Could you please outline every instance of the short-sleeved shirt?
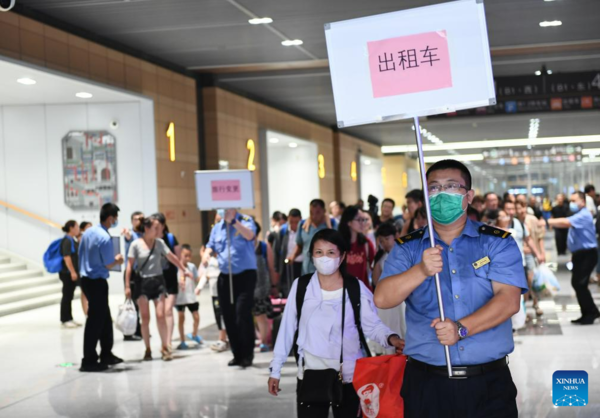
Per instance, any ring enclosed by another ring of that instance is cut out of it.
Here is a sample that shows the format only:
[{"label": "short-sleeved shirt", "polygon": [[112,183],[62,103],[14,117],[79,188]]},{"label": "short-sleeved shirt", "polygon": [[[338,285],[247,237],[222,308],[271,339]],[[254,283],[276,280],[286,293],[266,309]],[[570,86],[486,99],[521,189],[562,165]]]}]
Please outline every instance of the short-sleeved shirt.
[{"label": "short-sleeved shirt", "polygon": [[510,228],[510,232],[517,244],[521,253],[522,261],[523,266],[525,266],[525,261],[524,242],[526,238],[530,235],[527,227],[516,218],[514,218],[512,222],[512,228]]},{"label": "short-sleeved shirt", "polygon": [[196,267],[193,263],[187,263],[187,268],[193,274],[193,279],[184,276],[184,274],[182,271],[178,271],[178,277],[181,281],[183,275],[185,278],[185,289],[177,294],[176,305],[185,305],[192,304],[197,302],[197,298],[195,293],[195,289],[199,279],[198,276],[198,271]]},{"label": "short-sleeved shirt", "polygon": [[138,274],[142,277],[150,277],[163,275],[162,259],[172,252],[162,239],[155,239],[154,250],[148,247],[143,239],[138,239],[132,243],[129,249],[128,258],[134,259],[139,269]]},{"label": "short-sleeved shirt", "polygon": [[570,220],[571,226],[569,229],[567,243],[568,249],[573,253],[577,251],[589,249],[597,248],[596,233],[594,225],[594,221],[590,211],[584,208],[575,214],[566,219]]},{"label": "short-sleeved shirt", "polygon": [[[228,225],[222,220],[213,227],[207,247],[216,252],[220,270],[222,274],[229,274],[229,249],[227,243],[227,228],[229,230],[231,245],[232,274],[239,274],[247,270],[256,270],[257,266],[255,252],[254,242],[246,240],[235,228],[234,226]],[[245,227],[256,233],[256,226],[252,218],[238,213],[235,219]]]},{"label": "short-sleeved shirt", "polygon": [[[545,227],[541,226],[538,218],[533,215],[526,214],[526,218],[524,223],[532,239],[533,244],[539,252],[541,252],[540,241],[544,238],[545,234]],[[524,246],[524,251],[525,255],[529,255],[534,254],[529,246]]]},{"label": "short-sleeved shirt", "polygon": [[[461,234],[449,246],[435,235],[437,245],[442,246],[443,269],[440,275],[441,292],[446,316],[452,320],[459,320],[472,314],[489,302],[494,296],[492,281],[517,287],[524,293],[528,292],[528,287],[521,261],[521,254],[515,241],[508,232],[467,219],[466,224]],[[430,327],[431,321],[439,317],[439,311],[434,277],[429,277],[413,291],[406,301],[406,316],[407,330],[404,354],[431,365],[441,366],[445,364],[444,348],[436,337],[435,329]],[[452,365],[477,365],[500,359],[513,351],[514,347],[511,322],[510,318],[497,326],[475,335],[470,336],[450,347]],[[429,229],[426,227],[398,240],[399,244],[395,246],[385,263],[381,281],[390,276],[401,274],[421,262],[423,251],[430,247],[429,236]],[[490,262],[477,268],[472,264],[487,257]]]},{"label": "short-sleeved shirt", "polygon": [[125,257],[124,264],[125,268],[127,266],[128,260],[129,249],[132,243],[136,240],[142,237],[144,235],[135,231],[133,227],[132,227],[130,231],[131,235],[131,239],[128,240],[125,236],[124,242],[125,240],[125,253],[128,257]]},{"label": "short-sleeved shirt", "polygon": [[[65,236],[62,241],[60,251],[62,257],[70,256],[73,266],[74,270],[78,273],[79,269],[78,250],[79,244],[73,237]],[[70,274],[70,271],[67,266],[63,259],[62,264],[61,274]]]},{"label": "short-sleeved shirt", "polygon": [[107,267],[115,262],[115,256],[111,237],[107,229],[100,224],[90,228],[83,234],[79,248],[79,266],[80,276],[92,279],[109,279],[110,273]]},{"label": "short-sleeved shirt", "polygon": [[372,292],[372,288],[369,279],[369,270],[368,266],[372,265],[375,255],[375,250],[373,245],[369,239],[366,239],[366,243],[360,244],[358,240],[350,246],[350,250],[347,255],[346,259],[347,265],[347,273],[361,280]]},{"label": "short-sleeved shirt", "polygon": [[327,225],[325,222],[320,225],[316,228],[312,223],[309,227],[308,232],[304,229],[304,220],[299,227],[299,232],[296,237],[296,244],[302,246],[302,253],[303,257],[302,264],[302,275],[310,274],[315,272],[316,270],[313,263],[312,258],[309,253],[310,245],[312,239],[317,232],[323,229],[327,229]]}]

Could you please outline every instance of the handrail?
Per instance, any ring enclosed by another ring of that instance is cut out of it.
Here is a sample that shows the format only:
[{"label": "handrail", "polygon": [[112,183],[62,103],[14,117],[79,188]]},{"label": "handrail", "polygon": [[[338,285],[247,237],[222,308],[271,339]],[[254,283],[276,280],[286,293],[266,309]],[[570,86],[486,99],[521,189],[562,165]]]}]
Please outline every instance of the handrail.
[{"label": "handrail", "polygon": [[62,226],[45,218],[27,211],[9,203],[0,200],[0,206],[2,206],[15,211],[21,214],[36,220],[45,224],[53,228],[62,229]]}]

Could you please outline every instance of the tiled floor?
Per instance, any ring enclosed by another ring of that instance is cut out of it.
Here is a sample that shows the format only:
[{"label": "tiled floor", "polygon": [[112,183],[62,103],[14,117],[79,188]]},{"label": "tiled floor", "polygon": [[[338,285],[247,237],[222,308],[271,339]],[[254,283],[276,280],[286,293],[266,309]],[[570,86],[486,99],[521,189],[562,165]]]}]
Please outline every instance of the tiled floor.
[{"label": "tiled floor", "polygon": [[[115,353],[128,361],[108,374],[81,374],[77,370],[82,350],[83,329],[63,330],[57,325],[58,305],[0,319],[0,418],[73,417],[208,417],[223,418],[260,417],[294,417],[295,369],[290,363],[284,368],[281,397],[274,398],[266,393],[270,354],[257,354],[254,367],[246,370],[227,368],[231,353],[216,354],[205,348],[179,353],[173,362],[167,363],[157,360],[147,363],[140,362],[143,351],[142,343],[123,342],[119,334],[115,333]],[[569,273],[564,268],[565,258],[560,258],[558,275],[563,290],[553,299],[546,299],[542,304],[545,314],[542,319],[531,323],[515,337],[516,349],[510,358],[511,370],[519,391],[518,400],[521,417],[534,418],[559,417],[600,417],[600,324],[584,327],[572,325],[569,321],[578,316],[578,308],[569,281]],[[555,370],[586,370],[589,374],[589,406],[574,408],[554,408],[551,401],[551,377]],[[217,337],[208,296],[203,293],[201,303],[203,335],[211,340]],[[114,314],[123,297],[115,296],[111,300]],[[78,303],[73,303],[77,317],[82,318]],[[600,296],[596,285],[592,285],[597,300],[600,305]],[[155,351],[158,355],[158,340],[154,337]],[[65,363],[75,363],[75,367],[64,367]]]}]

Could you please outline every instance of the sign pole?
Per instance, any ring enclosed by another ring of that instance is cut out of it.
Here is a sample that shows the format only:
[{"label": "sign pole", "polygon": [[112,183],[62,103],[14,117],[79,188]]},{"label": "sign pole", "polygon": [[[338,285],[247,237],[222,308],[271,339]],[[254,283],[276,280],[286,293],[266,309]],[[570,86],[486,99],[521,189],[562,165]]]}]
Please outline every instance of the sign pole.
[{"label": "sign pole", "polygon": [[231,247],[230,226],[230,225],[224,220],[226,228],[227,234],[228,257],[229,269],[229,274],[230,296],[230,302],[232,306],[234,302],[233,281],[232,268]]},{"label": "sign pole", "polygon": [[[429,233],[430,246],[435,248],[435,239],[431,214],[426,175],[422,144],[421,130],[418,117],[414,117],[414,121],[420,168],[421,178],[424,195],[424,199],[426,211]],[[441,321],[445,321],[445,316],[441,288],[439,274],[435,273],[435,281],[440,317]],[[449,377],[453,376],[451,360],[448,346],[444,346],[445,351],[446,363]]]}]

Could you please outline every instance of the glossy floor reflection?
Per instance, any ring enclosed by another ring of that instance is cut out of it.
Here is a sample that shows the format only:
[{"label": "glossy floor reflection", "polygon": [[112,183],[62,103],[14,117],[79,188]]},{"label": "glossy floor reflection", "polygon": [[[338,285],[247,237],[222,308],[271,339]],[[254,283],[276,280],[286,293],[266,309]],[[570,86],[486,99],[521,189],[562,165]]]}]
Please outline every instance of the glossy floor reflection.
[{"label": "glossy floor reflection", "polygon": [[[144,346],[137,342],[124,342],[115,330],[115,353],[128,361],[108,374],[81,374],[76,370],[81,357],[83,329],[62,330],[57,323],[58,305],[0,319],[0,418],[79,417],[201,417],[230,418],[253,417],[294,417],[295,369],[290,362],[283,370],[281,397],[275,399],[266,393],[270,354],[257,354],[255,366],[246,370],[226,367],[231,357],[229,352],[217,354],[206,347],[177,353],[177,357],[171,364],[160,361],[140,362]],[[515,336],[516,348],[510,359],[510,368],[519,391],[518,400],[521,417],[533,418],[560,417],[600,417],[600,324],[584,327],[569,323],[579,315],[568,272],[562,267],[567,259],[560,259],[558,276],[563,288],[559,295],[542,303],[545,315],[523,329]],[[586,370],[589,374],[590,383],[589,406],[574,408],[555,408],[551,401],[552,374],[557,370]],[[216,338],[216,329],[207,296],[203,295],[201,303],[202,324],[206,327],[202,333],[207,339]],[[122,299],[116,296],[110,301],[114,313]],[[76,318],[83,319],[78,304],[74,303]],[[597,285],[590,285],[598,302],[600,298]],[[159,344],[155,336],[154,351],[157,357]],[[156,337],[159,333],[155,328],[152,332]]]}]

